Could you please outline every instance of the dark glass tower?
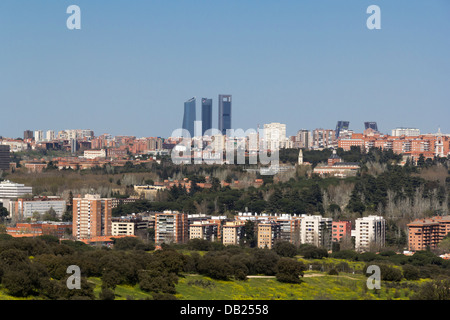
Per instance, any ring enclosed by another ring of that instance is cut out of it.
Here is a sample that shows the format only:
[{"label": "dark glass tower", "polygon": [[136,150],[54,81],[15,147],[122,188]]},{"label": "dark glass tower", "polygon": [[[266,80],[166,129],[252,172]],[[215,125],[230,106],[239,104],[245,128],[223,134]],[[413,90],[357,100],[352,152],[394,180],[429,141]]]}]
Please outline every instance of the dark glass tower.
[{"label": "dark glass tower", "polygon": [[8,145],[0,145],[0,171],[8,171],[10,167],[10,146]]},{"label": "dark glass tower", "polygon": [[336,139],[339,138],[340,132],[343,130],[348,130],[349,126],[349,121],[338,121],[337,126],[336,124],[335,137]]},{"label": "dark glass tower", "polygon": [[202,98],[202,135],[205,135],[206,130],[212,129],[212,99]]},{"label": "dark glass tower", "polygon": [[365,128],[366,130],[370,128],[376,131],[378,131],[377,124],[376,122],[364,122],[365,126]]},{"label": "dark glass tower", "polygon": [[231,95],[219,95],[219,119],[218,128],[224,136],[226,133],[227,129],[231,129],[232,119],[232,100]]},{"label": "dark glass tower", "polygon": [[194,137],[194,126],[196,119],[196,101],[195,97],[190,99],[184,103],[184,112],[183,123],[182,128],[188,131],[189,132],[191,137]]}]

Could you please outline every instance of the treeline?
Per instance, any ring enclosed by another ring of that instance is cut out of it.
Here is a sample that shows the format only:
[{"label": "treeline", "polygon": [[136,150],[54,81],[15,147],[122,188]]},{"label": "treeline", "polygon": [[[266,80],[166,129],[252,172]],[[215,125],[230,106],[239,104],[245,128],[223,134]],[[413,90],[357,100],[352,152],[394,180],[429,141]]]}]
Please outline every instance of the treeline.
[{"label": "treeline", "polygon": [[[0,235],[0,287],[12,296],[54,300],[91,299],[113,300],[118,297],[115,288],[119,285],[135,286],[148,294],[148,299],[176,299],[176,286],[180,278],[192,274],[198,274],[219,280],[232,281],[236,280],[245,281],[251,276],[272,276],[281,282],[299,284],[305,271],[314,270],[336,275],[342,272],[351,272],[364,273],[368,265],[378,265],[381,269],[382,280],[392,284],[398,283],[403,279],[409,280],[428,279],[435,281],[436,289],[440,286],[447,290],[450,276],[450,261],[445,260],[428,251],[418,252],[411,256],[407,256],[389,251],[383,251],[378,254],[372,253],[359,253],[349,250],[340,251],[329,254],[326,250],[305,244],[298,247],[283,241],[277,242],[272,249],[262,249],[237,246],[225,246],[220,243],[196,239],[182,245],[163,245],[161,250],[154,251],[154,246],[147,244],[136,238],[127,238],[115,239],[114,249],[91,247],[81,242],[64,240],[60,242],[56,237],[44,236],[33,238],[15,238],[5,235]],[[67,268],[74,265],[81,269],[81,289],[70,289],[66,286],[71,273],[67,274]],[[416,298],[443,298],[428,285],[414,288],[418,293]],[[366,267],[361,270],[353,270],[348,263],[352,261],[366,262]],[[100,279],[101,286],[99,294],[90,278]],[[338,263],[325,257],[341,259]],[[121,297],[129,299],[133,297]]]}]

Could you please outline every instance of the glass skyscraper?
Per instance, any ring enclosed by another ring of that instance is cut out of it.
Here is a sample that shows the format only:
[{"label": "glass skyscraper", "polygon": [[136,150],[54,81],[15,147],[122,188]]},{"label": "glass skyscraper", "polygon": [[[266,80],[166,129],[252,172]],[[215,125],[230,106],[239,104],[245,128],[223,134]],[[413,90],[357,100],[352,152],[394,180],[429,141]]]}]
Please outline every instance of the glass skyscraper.
[{"label": "glass skyscraper", "polygon": [[202,135],[205,135],[206,130],[212,129],[212,99],[202,98]]},{"label": "glass skyscraper", "polygon": [[231,95],[219,95],[219,121],[218,125],[219,129],[223,135],[227,135],[226,134],[227,129],[231,129],[232,119],[232,102]]},{"label": "glass skyscraper", "polygon": [[338,121],[337,125],[336,126],[335,134],[335,138],[338,139],[341,131],[350,129],[349,128],[349,121]]},{"label": "glass skyscraper", "polygon": [[182,128],[186,130],[190,133],[190,137],[194,137],[194,126],[196,119],[196,100],[195,96],[184,103],[184,112],[183,123]]}]

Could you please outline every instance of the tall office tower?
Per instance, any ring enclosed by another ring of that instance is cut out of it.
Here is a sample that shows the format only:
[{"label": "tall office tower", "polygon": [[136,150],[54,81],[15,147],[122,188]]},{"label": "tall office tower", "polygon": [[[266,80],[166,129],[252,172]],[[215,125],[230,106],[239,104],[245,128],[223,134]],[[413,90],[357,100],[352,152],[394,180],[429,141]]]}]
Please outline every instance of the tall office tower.
[{"label": "tall office tower", "polygon": [[362,251],[369,250],[373,244],[378,247],[384,246],[385,242],[386,228],[386,220],[381,216],[377,216],[369,215],[371,216],[356,219],[355,224],[355,247],[356,251]]},{"label": "tall office tower", "polygon": [[8,145],[0,145],[0,170],[7,171],[9,170],[10,166],[10,146]]},{"label": "tall office tower", "polygon": [[376,122],[364,122],[365,128],[366,130],[370,128],[376,131],[378,131],[377,124]]},{"label": "tall office tower", "polygon": [[29,130],[25,130],[27,131],[24,131],[24,140],[31,139],[33,138],[33,131]]},{"label": "tall office tower", "polygon": [[36,142],[40,142],[43,141],[44,137],[43,136],[43,131],[41,130],[36,130],[34,133],[34,137]]},{"label": "tall office tower", "polygon": [[184,111],[183,124],[182,128],[188,131],[190,135],[190,137],[194,137],[194,126],[196,119],[196,100],[195,96],[184,103]]},{"label": "tall office tower", "polygon": [[338,121],[336,127],[335,134],[335,138],[338,139],[341,132],[341,131],[348,130],[349,128],[349,121]]},{"label": "tall office tower", "polygon": [[46,139],[47,141],[51,141],[55,140],[55,132],[53,130],[50,130],[46,131]]},{"label": "tall office tower", "polygon": [[232,121],[232,96],[230,95],[219,95],[219,112],[218,129],[222,132],[223,136],[227,134],[227,129],[231,129]]},{"label": "tall office tower", "polygon": [[100,195],[93,195],[89,194],[82,198],[73,198],[73,235],[77,240],[84,239],[88,239],[100,236],[110,236],[112,231],[111,226],[112,209],[111,207],[112,199],[105,198],[101,198]]},{"label": "tall office tower", "polygon": [[205,134],[206,131],[212,129],[212,99],[202,98],[202,135],[206,135]]}]

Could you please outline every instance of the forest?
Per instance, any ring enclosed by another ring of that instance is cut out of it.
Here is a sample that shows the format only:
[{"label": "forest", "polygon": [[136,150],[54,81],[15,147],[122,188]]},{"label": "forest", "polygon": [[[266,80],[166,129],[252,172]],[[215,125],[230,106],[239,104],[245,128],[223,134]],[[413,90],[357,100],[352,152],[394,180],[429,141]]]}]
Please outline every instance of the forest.
[{"label": "forest", "polygon": [[[180,279],[191,274],[200,274],[214,280],[229,281],[246,281],[250,275],[273,276],[278,282],[302,285],[304,272],[308,269],[321,271],[331,275],[342,273],[355,273],[364,274],[367,266],[376,264],[381,268],[382,280],[386,286],[398,286],[402,280],[413,281],[423,279],[428,281],[409,285],[415,293],[409,298],[414,299],[450,300],[450,261],[442,259],[428,251],[420,251],[411,256],[406,256],[390,251],[383,251],[379,253],[358,253],[351,250],[343,250],[329,254],[326,250],[305,244],[297,247],[287,242],[278,242],[273,249],[262,249],[239,246],[224,247],[221,243],[195,239],[183,245],[164,245],[162,250],[154,250],[154,246],[147,244],[136,238],[125,238],[115,239],[114,248],[88,246],[81,242],[65,240],[61,241],[51,236],[42,236],[34,238],[15,238],[5,235],[0,235],[0,289],[12,297],[45,300],[114,300],[116,297],[115,288],[120,285],[135,286],[149,295],[144,299],[159,300],[175,300],[177,292],[176,286]],[[81,289],[69,289],[67,285],[68,276],[67,267],[77,265],[81,271]],[[366,266],[361,270],[354,270],[349,264],[353,261],[363,262]],[[96,291],[92,278],[101,279],[100,291]],[[329,264],[327,258],[342,259],[336,264]],[[315,259],[308,265],[298,258]],[[195,285],[209,285],[201,281]]]}]

